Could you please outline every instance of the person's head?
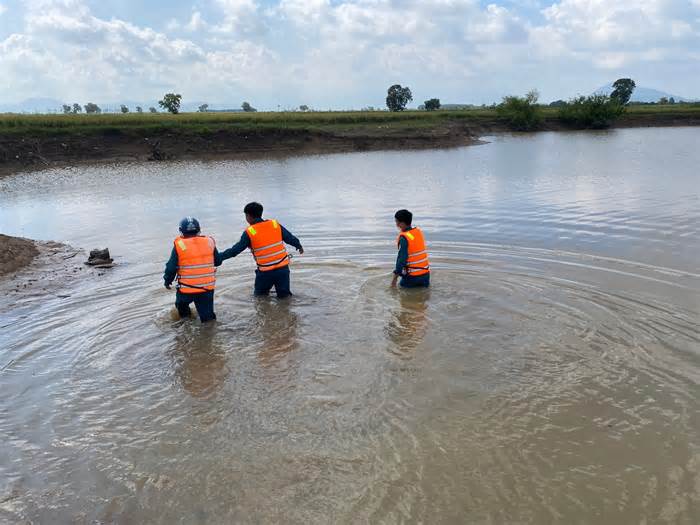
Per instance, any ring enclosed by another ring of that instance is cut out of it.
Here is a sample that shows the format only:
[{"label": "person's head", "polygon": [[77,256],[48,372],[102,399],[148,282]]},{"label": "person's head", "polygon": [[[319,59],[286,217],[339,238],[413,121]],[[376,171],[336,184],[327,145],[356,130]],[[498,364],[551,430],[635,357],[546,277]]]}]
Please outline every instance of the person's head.
[{"label": "person's head", "polygon": [[395,219],[397,228],[402,231],[411,228],[413,216],[411,212],[405,209],[400,209],[395,214]]},{"label": "person's head", "polygon": [[201,230],[200,225],[197,219],[193,217],[189,216],[181,219],[179,226],[179,230],[183,236],[188,237],[195,236],[199,234]]},{"label": "person's head", "polygon": [[257,220],[261,219],[263,214],[263,206],[259,203],[255,202],[251,202],[246,205],[243,210],[246,218],[246,220],[249,224],[253,224]]}]

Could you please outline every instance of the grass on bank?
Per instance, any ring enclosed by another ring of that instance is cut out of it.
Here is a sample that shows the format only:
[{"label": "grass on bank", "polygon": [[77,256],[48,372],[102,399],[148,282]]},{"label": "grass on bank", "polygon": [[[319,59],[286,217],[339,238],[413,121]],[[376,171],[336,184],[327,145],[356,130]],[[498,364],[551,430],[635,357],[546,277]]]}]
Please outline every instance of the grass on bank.
[{"label": "grass on bank", "polygon": [[[149,133],[173,131],[187,133],[211,133],[222,129],[229,130],[254,131],[258,129],[271,130],[286,130],[291,129],[341,132],[366,128],[378,131],[383,129],[404,130],[427,128],[451,121],[456,121],[474,125],[500,123],[507,126],[508,121],[493,108],[461,110],[443,110],[430,112],[414,110],[393,113],[385,111],[307,112],[205,113],[183,113],[175,115],[167,113],[89,114],[50,115],[0,114],[0,134],[41,135],[54,135],[128,133]],[[669,118],[700,117],[700,104],[676,104],[664,106],[628,106],[626,116],[632,117],[650,117],[662,115]],[[557,108],[539,107],[544,120],[557,120],[559,114]]]}]

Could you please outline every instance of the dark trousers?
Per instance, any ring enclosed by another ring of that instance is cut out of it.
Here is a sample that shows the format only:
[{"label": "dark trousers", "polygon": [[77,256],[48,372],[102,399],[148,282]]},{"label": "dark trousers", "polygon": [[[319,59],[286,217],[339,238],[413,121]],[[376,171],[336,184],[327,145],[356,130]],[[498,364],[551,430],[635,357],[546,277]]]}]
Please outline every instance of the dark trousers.
[{"label": "dark trousers", "polygon": [[254,292],[256,296],[268,295],[274,285],[276,292],[278,298],[284,298],[292,295],[290,288],[290,273],[289,266],[264,272],[256,269],[255,285]]},{"label": "dark trousers", "polygon": [[176,295],[176,300],[175,304],[181,317],[185,318],[190,316],[190,310],[189,306],[193,301],[198,314],[202,323],[217,319],[214,310],[214,291],[207,291],[199,293],[190,294],[182,293],[179,290]]},{"label": "dark trousers", "polygon": [[418,276],[414,276],[402,275],[400,282],[400,286],[404,288],[429,287],[430,283],[430,273]]}]

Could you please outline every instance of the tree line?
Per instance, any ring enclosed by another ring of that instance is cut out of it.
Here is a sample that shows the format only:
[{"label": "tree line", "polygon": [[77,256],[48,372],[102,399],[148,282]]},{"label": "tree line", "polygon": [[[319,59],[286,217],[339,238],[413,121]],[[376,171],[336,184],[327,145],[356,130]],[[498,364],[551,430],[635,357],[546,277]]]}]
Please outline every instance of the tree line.
[{"label": "tree line", "polygon": [[[551,103],[550,107],[557,108],[559,119],[563,122],[579,128],[607,128],[625,112],[636,86],[634,80],[627,78],[620,78],[613,83],[613,90],[610,95],[598,94],[576,97],[566,101],[561,100]],[[539,104],[539,93],[534,89],[523,97],[515,96],[505,96],[501,103],[491,106],[502,119],[506,121],[511,129],[521,131],[534,130],[540,126],[543,118],[542,113],[543,105]],[[404,111],[409,103],[414,99],[410,87],[394,84],[388,88],[385,102],[389,111],[395,112]],[[181,105],[182,94],[166,93],[158,103],[161,109],[172,114],[179,114]],[[77,114],[83,111],[88,114],[98,114],[102,112],[101,108],[90,101],[82,107],[77,103],[72,105],[64,104],[63,111],[67,114]],[[435,111],[441,108],[440,98],[432,98],[424,101],[420,109],[427,111]],[[242,102],[241,109],[245,112],[256,112],[249,102]],[[659,104],[675,104],[675,99],[660,98]],[[205,103],[198,107],[199,112],[209,112],[209,105]],[[311,110],[307,105],[301,105],[298,110],[304,112]],[[121,113],[129,113],[129,108],[125,105],[121,105]],[[135,106],[136,113],[144,113],[142,106]],[[150,107],[148,112],[155,113],[159,111],[154,107]],[[364,108],[369,111],[375,108]]]},{"label": "tree line", "polygon": [[[607,128],[624,113],[636,86],[634,80],[627,78],[620,78],[613,83],[613,90],[610,95],[598,94],[576,97],[565,102],[561,101],[556,105],[559,119],[564,123],[573,127],[591,129],[600,129]],[[504,97],[503,101],[496,108],[497,114],[506,121],[511,129],[518,131],[530,131],[538,128],[542,121],[542,106],[538,104],[539,94],[534,89],[523,97],[511,96]]]}]

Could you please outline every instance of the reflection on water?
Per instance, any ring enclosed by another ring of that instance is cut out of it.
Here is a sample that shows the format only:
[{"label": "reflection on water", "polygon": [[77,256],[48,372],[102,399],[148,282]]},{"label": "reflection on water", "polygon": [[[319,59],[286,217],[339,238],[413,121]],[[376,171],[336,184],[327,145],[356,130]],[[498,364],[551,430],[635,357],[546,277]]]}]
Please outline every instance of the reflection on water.
[{"label": "reflection on water", "polygon": [[427,311],[430,295],[430,289],[409,289],[405,290],[393,289],[393,296],[397,303],[386,327],[386,336],[393,344],[393,351],[400,355],[410,356],[423,340],[426,334],[429,323]]},{"label": "reflection on water", "polygon": [[[241,523],[700,523],[700,237],[697,131],[690,128],[497,137],[488,145],[454,150],[336,155],[267,162],[157,163],[52,170],[0,179],[0,232],[67,241],[86,248],[108,245],[119,265],[103,275],[84,269],[56,295],[33,294],[0,304],[0,435],[0,522]],[[194,214],[222,248],[236,242],[245,226],[240,208],[252,198],[263,201],[273,216],[302,239],[307,253],[292,260],[292,299],[253,298],[253,260],[245,253],[221,267],[216,295],[217,322],[209,324],[171,318],[173,295],[162,288],[161,275],[180,216]],[[430,290],[397,291],[388,287],[395,254],[394,210],[408,206],[429,235],[433,273]]]},{"label": "reflection on water", "polygon": [[173,369],[185,391],[196,398],[209,398],[221,388],[229,374],[225,348],[215,343],[215,324],[204,324],[200,326],[194,325],[176,332],[175,339],[175,346],[172,352],[174,360]]}]

